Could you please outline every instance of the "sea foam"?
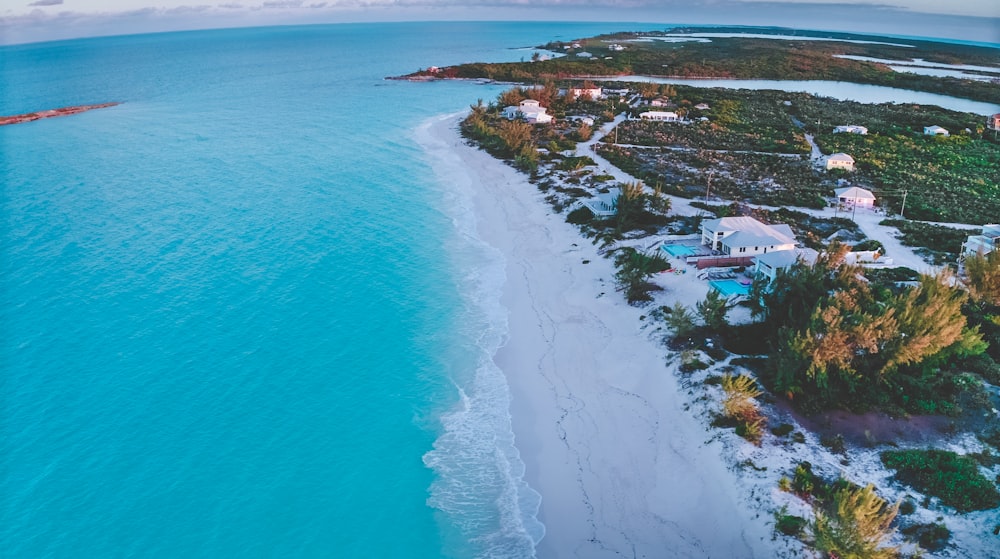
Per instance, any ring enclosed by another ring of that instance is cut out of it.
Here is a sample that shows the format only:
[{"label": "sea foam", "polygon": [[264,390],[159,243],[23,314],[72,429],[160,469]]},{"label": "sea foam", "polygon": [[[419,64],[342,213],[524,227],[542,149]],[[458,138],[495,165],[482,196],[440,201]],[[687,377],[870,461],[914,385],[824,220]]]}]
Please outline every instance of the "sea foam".
[{"label": "sea foam", "polygon": [[506,262],[501,252],[478,236],[473,196],[473,182],[454,154],[428,132],[433,120],[421,126],[416,135],[427,151],[439,180],[447,186],[443,205],[451,216],[456,236],[448,251],[466,272],[456,282],[466,308],[463,335],[475,340],[474,372],[455,371],[454,380],[459,399],[454,409],[441,416],[442,432],[424,458],[424,463],[438,475],[431,488],[430,505],[442,511],[461,532],[469,547],[465,551],[476,557],[491,558],[534,557],[536,545],[544,535],[544,526],[536,519],[542,497],[524,481],[525,466],[515,445],[510,412],[511,395],[504,372],[494,363],[495,352],[507,342],[507,310],[501,302]]}]

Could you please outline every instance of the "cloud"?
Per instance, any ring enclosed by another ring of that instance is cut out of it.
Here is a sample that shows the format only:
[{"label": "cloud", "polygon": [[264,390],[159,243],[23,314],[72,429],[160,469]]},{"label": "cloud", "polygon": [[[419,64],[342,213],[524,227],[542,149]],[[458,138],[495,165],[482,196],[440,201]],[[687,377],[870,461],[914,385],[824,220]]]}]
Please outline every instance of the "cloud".
[{"label": "cloud", "polygon": [[64,0],[36,0],[35,2],[31,2],[28,6],[49,6],[62,5],[64,2]]}]

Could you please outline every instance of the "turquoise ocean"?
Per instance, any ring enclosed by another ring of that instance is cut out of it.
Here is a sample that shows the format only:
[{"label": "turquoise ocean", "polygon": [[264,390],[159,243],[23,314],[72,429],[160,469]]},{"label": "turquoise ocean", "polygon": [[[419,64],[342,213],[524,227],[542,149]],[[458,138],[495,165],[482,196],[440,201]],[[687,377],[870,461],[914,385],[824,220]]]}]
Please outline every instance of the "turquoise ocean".
[{"label": "turquoise ocean", "polygon": [[502,87],[469,82],[413,83],[383,79],[433,65],[530,58],[533,45],[618,30],[663,28],[647,24],[404,23],[258,28],[112,37],[0,47],[0,114],[8,115],[80,104],[122,102],[116,107],[0,128],[0,554],[7,558],[222,557],[531,557],[544,529],[534,517],[540,497],[520,480],[524,468],[511,444],[507,383],[489,360],[507,331],[499,297],[503,260],[475,237],[461,193],[433,174],[413,131],[427,120],[494,97]]}]

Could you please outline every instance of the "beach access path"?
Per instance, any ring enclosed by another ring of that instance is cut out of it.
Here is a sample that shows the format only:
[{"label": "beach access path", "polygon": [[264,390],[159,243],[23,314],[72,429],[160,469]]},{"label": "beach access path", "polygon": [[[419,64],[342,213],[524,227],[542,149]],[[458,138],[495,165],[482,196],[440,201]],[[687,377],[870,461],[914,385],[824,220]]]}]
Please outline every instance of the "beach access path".
[{"label": "beach access path", "polygon": [[536,551],[539,558],[671,557],[676,558],[731,558],[778,557],[770,515],[762,510],[759,499],[770,500],[768,495],[755,497],[723,455],[725,449],[687,409],[674,370],[676,360],[666,364],[667,351],[643,329],[642,310],[628,306],[613,285],[614,266],[562,216],[553,214],[536,187],[521,173],[466,143],[457,132],[458,116],[436,119],[417,136],[441,179],[473,190],[479,237],[502,252],[507,263],[502,302],[509,314],[509,339],[494,358],[509,381],[512,397],[512,423],[518,448],[526,467],[525,480],[543,496],[538,516],[547,530]]}]

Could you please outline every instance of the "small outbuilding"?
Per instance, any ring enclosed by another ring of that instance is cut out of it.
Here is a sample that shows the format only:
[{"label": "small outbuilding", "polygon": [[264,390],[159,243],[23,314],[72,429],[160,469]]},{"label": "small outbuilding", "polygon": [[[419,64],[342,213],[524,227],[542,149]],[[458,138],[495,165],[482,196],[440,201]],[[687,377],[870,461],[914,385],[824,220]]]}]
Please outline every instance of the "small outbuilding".
[{"label": "small outbuilding", "polygon": [[711,109],[709,105],[705,103],[700,103],[694,106],[694,108],[698,110],[702,110],[702,111]]},{"label": "small outbuilding", "polygon": [[924,127],[923,131],[924,135],[934,136],[939,135],[945,136],[949,136],[950,134],[948,130],[940,126],[936,125]]},{"label": "small outbuilding", "polygon": [[835,190],[837,199],[840,204],[862,208],[872,208],[877,200],[872,192],[862,188],[851,186],[853,187],[840,188]]}]

